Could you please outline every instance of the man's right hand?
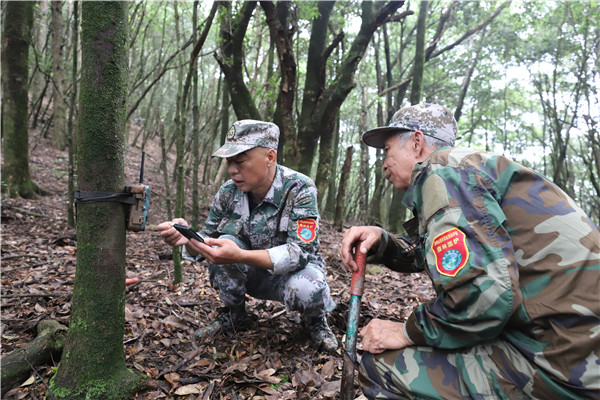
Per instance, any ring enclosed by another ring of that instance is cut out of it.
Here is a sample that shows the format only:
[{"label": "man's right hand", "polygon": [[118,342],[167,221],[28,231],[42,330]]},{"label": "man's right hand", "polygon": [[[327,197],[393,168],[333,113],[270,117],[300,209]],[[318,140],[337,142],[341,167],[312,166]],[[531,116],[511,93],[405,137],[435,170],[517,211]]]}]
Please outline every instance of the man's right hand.
[{"label": "man's right hand", "polygon": [[354,255],[356,251],[359,251],[366,255],[369,250],[378,246],[383,232],[381,228],[373,226],[355,226],[345,231],[342,243],[340,254],[342,260],[351,272],[356,272],[358,268],[354,260]]},{"label": "man's right hand", "polygon": [[165,243],[171,246],[177,246],[184,245],[188,244],[188,239],[173,227],[173,224],[178,224],[182,225],[189,226],[185,220],[181,218],[176,218],[170,221],[163,222],[156,227]]}]

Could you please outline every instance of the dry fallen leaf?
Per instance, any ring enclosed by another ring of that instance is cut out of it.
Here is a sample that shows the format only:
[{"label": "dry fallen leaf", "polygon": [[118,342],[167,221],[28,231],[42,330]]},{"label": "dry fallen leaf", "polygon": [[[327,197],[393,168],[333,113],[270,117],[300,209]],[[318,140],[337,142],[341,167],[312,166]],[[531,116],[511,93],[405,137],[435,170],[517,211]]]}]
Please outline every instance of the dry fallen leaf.
[{"label": "dry fallen leaf", "polygon": [[198,384],[193,384],[179,387],[175,392],[176,395],[185,396],[183,395],[197,394],[201,394],[208,385],[207,383],[196,383]]},{"label": "dry fallen leaf", "polygon": [[273,384],[277,384],[281,382],[281,379],[276,377],[272,376],[277,371],[274,369],[271,368],[264,370],[256,374],[255,373],[255,377],[269,383]]}]

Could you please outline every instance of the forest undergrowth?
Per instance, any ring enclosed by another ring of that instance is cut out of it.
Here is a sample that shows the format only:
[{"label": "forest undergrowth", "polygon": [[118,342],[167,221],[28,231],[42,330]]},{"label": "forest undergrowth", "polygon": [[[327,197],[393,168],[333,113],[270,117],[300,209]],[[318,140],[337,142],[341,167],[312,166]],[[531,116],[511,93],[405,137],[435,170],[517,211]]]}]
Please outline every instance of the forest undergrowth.
[{"label": "forest undergrowth", "polygon": [[[312,348],[308,335],[301,327],[299,315],[287,313],[284,306],[277,302],[248,299],[247,308],[258,322],[251,329],[229,337],[218,335],[204,342],[194,341],[193,332],[215,316],[221,304],[217,292],[210,287],[205,263],[184,263],[184,282],[174,286],[171,248],[162,242],[156,231],[127,232],[127,278],[139,278],[137,283],[126,286],[126,299],[124,344],[127,367],[145,374],[151,383],[151,389],[135,395],[132,399],[323,399],[338,398],[342,365],[341,346],[337,354],[320,353]],[[73,282],[76,266],[76,229],[68,227],[66,206],[68,155],[52,148],[49,139],[34,137],[30,139],[30,165],[33,180],[50,194],[34,200],[2,198],[1,229],[1,351],[3,356],[34,339],[39,321],[54,319],[68,327]],[[399,274],[377,266],[369,266],[361,310],[361,326],[374,317],[404,320],[417,304],[431,297],[432,291],[428,278],[422,274]],[[343,233],[334,230],[330,221],[322,220],[320,239],[322,253],[327,263],[327,278],[337,307],[329,316],[329,322],[341,345],[344,339],[349,298],[350,274],[338,258]],[[156,138],[146,143],[144,181],[151,189],[149,224],[154,225],[167,219],[159,142]],[[35,367],[31,378],[21,386],[1,395],[3,399],[53,399],[47,385],[58,364],[56,359],[52,364]],[[141,149],[129,146],[126,155],[126,184],[138,183]],[[209,198],[202,207],[201,223],[208,212]],[[187,196],[189,218],[191,196]]]}]

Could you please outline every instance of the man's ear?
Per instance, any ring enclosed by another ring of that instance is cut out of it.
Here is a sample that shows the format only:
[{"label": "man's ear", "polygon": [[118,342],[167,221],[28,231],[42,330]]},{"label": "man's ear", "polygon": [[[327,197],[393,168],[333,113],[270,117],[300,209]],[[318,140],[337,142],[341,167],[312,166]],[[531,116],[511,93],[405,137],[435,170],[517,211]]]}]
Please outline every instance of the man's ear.
[{"label": "man's ear", "polygon": [[425,140],[424,136],[422,132],[418,130],[414,132],[413,137],[413,141],[412,145],[415,152],[418,154],[420,153],[425,144]]},{"label": "man's ear", "polygon": [[432,153],[432,149],[428,146],[425,140],[424,134],[420,131],[415,131],[415,132],[412,138],[413,141],[412,144],[415,154],[417,161],[420,162],[424,160]]},{"label": "man's ear", "polygon": [[277,162],[277,152],[273,149],[268,149],[267,155],[269,167]]}]

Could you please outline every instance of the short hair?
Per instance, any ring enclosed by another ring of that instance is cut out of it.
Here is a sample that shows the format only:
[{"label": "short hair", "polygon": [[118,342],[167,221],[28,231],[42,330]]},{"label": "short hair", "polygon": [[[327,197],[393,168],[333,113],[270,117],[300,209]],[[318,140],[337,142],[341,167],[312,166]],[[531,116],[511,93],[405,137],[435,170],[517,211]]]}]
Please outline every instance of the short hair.
[{"label": "short hair", "polygon": [[[444,141],[428,135],[423,135],[426,145],[434,149],[436,149],[449,145]],[[404,131],[396,134],[399,143],[404,144],[414,135],[415,131]]]}]

